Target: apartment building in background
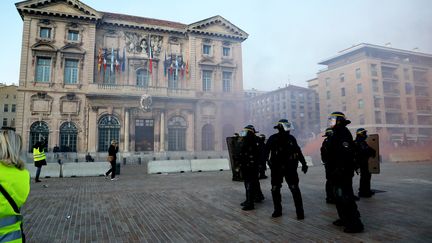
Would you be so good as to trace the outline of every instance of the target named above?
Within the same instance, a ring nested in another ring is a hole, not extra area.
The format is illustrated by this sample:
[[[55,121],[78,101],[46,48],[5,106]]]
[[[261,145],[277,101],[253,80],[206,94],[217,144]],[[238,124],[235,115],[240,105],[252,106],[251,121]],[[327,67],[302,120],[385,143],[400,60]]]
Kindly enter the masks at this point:
[[[319,112],[318,95],[314,90],[293,85],[287,85],[286,87],[271,91],[254,96],[250,96],[245,102],[245,113],[246,123],[254,125],[259,132],[268,136],[278,131],[273,128],[279,120],[284,118],[289,120],[293,127],[292,134],[296,136],[297,140],[303,145],[308,139],[313,138],[319,133]]]
[[[189,24],[130,15],[98,11],[78,0],[31,0],[15,3],[23,22],[23,33],[16,122],[17,132],[22,135],[25,149],[29,150],[36,141],[46,139],[50,149],[56,145],[67,150],[81,154],[92,152],[106,153],[111,140],[119,140],[120,152],[125,156],[144,154],[158,155],[171,158],[189,156],[196,152],[224,154],[227,150],[225,138],[241,127],[244,121],[243,93],[242,42],[248,38],[248,34],[221,16],[215,16]]]
[[[0,84],[0,118],[1,126],[14,127],[15,127],[16,119],[17,96],[17,86],[15,85],[10,85]]]
[[[336,55],[319,63],[328,67],[318,72],[317,79],[309,80],[309,87],[318,91],[321,117],[321,131],[327,126],[327,115],[334,111],[343,111],[352,122],[349,127],[354,130],[361,127],[365,128],[371,133],[379,133],[382,140],[393,143],[414,143],[432,140],[432,55],[425,53],[363,43],[342,51]]]

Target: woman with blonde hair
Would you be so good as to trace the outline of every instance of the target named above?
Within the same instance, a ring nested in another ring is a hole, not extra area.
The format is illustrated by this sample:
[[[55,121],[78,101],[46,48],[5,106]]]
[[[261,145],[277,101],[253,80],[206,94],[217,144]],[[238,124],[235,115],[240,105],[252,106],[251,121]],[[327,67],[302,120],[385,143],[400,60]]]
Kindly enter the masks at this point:
[[[0,131],[0,213],[0,242],[24,242],[25,240],[22,228],[22,224],[23,218],[20,212],[20,209],[27,199],[30,191],[30,174],[25,168],[24,162],[20,159],[20,155],[22,147],[22,141],[20,136],[15,133],[15,129],[7,127],[3,127]]]

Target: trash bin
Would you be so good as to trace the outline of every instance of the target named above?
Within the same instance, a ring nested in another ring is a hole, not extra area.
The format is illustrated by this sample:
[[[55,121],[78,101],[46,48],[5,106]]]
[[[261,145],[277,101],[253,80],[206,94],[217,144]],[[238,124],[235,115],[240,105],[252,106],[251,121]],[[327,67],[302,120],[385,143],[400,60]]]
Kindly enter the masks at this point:
[[[116,163],[116,175],[120,175],[120,170],[121,164],[120,163]]]

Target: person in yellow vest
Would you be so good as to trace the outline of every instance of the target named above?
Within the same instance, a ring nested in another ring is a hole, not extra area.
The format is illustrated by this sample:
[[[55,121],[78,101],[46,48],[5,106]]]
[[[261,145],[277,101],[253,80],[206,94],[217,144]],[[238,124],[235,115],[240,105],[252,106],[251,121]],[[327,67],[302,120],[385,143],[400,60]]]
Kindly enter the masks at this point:
[[[3,127],[0,131],[0,242],[9,242],[16,243],[25,241],[22,226],[23,217],[20,213],[20,209],[26,201],[30,191],[30,174],[25,168],[25,163],[18,157],[22,148],[22,141],[20,136],[16,134],[13,128],[9,128]]]
[[[43,141],[37,141],[33,147],[33,152],[34,164],[37,168],[35,180],[36,183],[41,181],[39,178],[41,171],[42,166],[47,164],[46,161],[46,157],[44,149],[45,149],[45,142]]]

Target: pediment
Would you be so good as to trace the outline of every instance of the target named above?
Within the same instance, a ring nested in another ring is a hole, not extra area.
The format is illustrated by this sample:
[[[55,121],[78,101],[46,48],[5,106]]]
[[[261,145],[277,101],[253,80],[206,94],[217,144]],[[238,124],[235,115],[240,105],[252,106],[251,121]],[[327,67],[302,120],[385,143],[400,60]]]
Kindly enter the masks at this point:
[[[53,45],[49,43],[46,43],[42,41],[39,42],[34,44],[31,48],[32,50],[43,51],[49,51],[56,52],[57,50],[57,48]]]
[[[60,48],[60,51],[65,53],[65,52],[69,53],[84,54],[85,52],[85,50],[80,47],[80,46],[72,44],[68,44],[68,45],[63,46],[65,47]]]
[[[189,31],[199,33],[212,35],[223,36],[234,38],[238,38],[244,40],[248,38],[248,34],[221,16],[218,15],[201,21],[199,21],[189,25],[188,28]]]
[[[39,0],[30,0],[17,3],[16,2],[16,6],[21,16],[25,13],[40,15],[48,15],[65,17],[69,17],[93,19],[100,19],[101,15],[99,12],[77,0],[47,0],[43,1]]]

